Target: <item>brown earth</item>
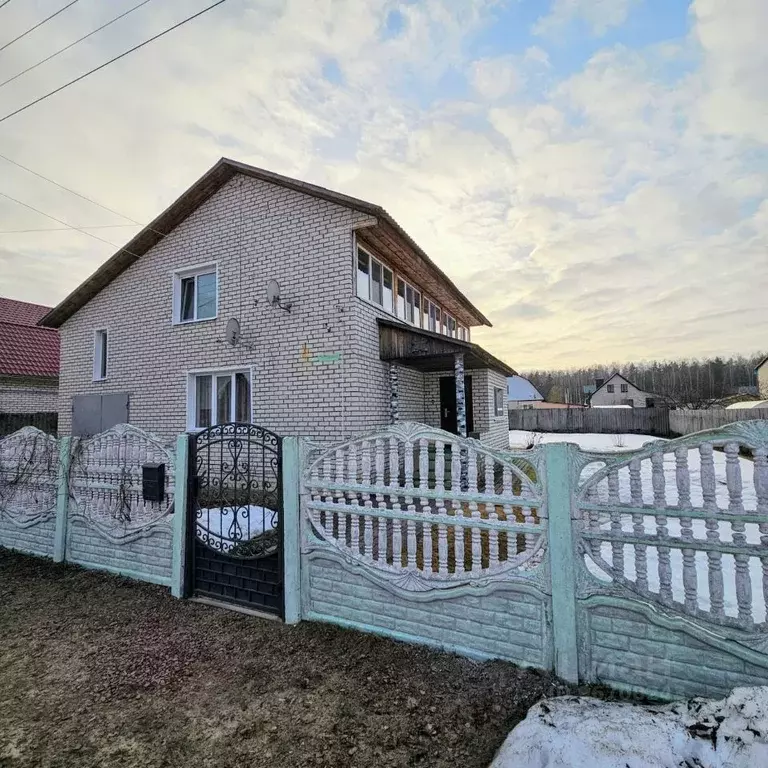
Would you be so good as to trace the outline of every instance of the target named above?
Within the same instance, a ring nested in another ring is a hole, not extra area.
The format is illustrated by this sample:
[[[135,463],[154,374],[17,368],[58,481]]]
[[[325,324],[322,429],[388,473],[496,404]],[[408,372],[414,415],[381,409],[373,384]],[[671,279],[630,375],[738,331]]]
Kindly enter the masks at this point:
[[[550,674],[520,669],[502,662],[477,664],[462,658],[330,626],[306,622],[294,627],[172,598],[166,589],[0,550],[0,766],[88,768],[92,766],[223,768],[230,766],[284,768],[304,766],[351,767],[438,766],[468,768],[487,766],[508,732],[540,697],[572,692]]]

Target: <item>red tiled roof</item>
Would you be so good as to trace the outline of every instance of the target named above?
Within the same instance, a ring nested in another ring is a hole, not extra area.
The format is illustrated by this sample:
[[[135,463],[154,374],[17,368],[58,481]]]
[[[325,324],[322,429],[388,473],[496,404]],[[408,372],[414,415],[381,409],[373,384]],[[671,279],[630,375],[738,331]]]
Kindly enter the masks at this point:
[[[38,322],[51,308],[47,306],[36,304],[0,297],[0,323],[7,323],[25,326],[35,326]]]
[[[57,330],[30,325],[23,325],[4,322],[0,322],[0,375],[21,376],[59,376],[60,347],[59,336]]]

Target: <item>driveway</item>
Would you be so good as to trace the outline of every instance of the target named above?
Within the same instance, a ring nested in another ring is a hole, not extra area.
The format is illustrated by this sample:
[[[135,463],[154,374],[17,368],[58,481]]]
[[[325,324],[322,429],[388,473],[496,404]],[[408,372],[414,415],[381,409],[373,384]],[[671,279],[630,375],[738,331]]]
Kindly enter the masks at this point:
[[[486,767],[509,731],[539,698],[567,692],[566,686],[544,673],[522,670],[501,662],[479,664],[457,657],[326,625],[305,622],[294,627],[172,598],[165,589],[0,550],[0,765],[16,767],[162,766],[190,768],[240,766],[278,768],[304,766],[442,766],[454,768]]]

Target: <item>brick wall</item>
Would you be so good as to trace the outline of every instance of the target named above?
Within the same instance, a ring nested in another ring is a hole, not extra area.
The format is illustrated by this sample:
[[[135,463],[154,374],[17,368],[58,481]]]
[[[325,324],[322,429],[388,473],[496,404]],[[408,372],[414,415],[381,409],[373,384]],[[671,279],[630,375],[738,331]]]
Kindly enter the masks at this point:
[[[502,658],[521,664],[547,669],[551,667],[551,636],[544,602],[509,585],[485,596],[463,596],[426,601],[400,597],[368,580],[358,571],[352,572],[332,560],[319,556],[307,562],[309,569],[307,607],[315,620],[335,621],[411,641],[453,650],[478,658]]]
[[[398,367],[399,387],[398,391],[399,397],[399,417],[401,421],[411,421],[426,423],[425,408],[425,401],[424,374],[411,368]]]
[[[353,228],[369,219],[337,205],[240,175],[231,180],[180,225],[61,326],[60,434],[71,431],[71,399],[74,394],[126,392],[130,395],[130,422],[168,439],[187,428],[187,386],[189,370],[243,367],[251,369],[253,421],[283,434],[298,434],[334,440],[372,426],[387,423],[389,398],[385,364],[378,359],[378,337],[358,333],[365,318],[354,312],[352,254]],[[172,286],[174,270],[218,262],[219,302],[217,319],[182,325],[172,325]],[[92,382],[94,331],[104,327],[109,333],[109,367],[106,381]],[[283,300],[294,303],[290,313],[266,304],[266,285],[272,277],[280,282]],[[240,317],[243,344],[233,349],[222,342],[228,318]],[[340,362],[312,362],[318,354],[341,352]]]
[[[56,378],[42,377],[0,377],[0,413],[23,413],[54,412],[58,410],[58,382]]]

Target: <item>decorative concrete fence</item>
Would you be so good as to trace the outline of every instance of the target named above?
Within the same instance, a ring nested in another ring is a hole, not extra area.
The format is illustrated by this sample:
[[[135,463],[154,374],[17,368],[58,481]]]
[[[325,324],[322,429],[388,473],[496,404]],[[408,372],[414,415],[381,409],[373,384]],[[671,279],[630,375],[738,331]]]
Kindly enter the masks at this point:
[[[0,441],[0,545],[52,558],[58,562],[67,561],[177,588],[178,577],[173,581],[174,559],[180,559],[181,532],[174,529],[175,467],[175,450],[163,445],[153,436],[131,425],[120,425],[91,438],[63,438],[58,440],[32,427],[27,427]],[[142,466],[148,463],[165,464],[164,499],[161,503],[146,502],[142,495]]]
[[[567,680],[601,683],[663,697],[723,694],[736,685],[768,684],[768,421],[749,421],[620,453],[588,453],[571,444],[549,444],[527,451],[500,451],[421,424],[401,423],[328,447],[286,437],[283,458],[283,547],[286,621],[317,620],[438,647],[479,659],[498,658],[554,671]],[[91,439],[55,439],[29,427],[0,441],[0,545],[168,585],[179,596],[184,582],[188,435],[181,435],[174,451],[143,431],[123,424]],[[140,470],[145,462],[166,464],[164,499],[160,504],[143,501]]]
[[[472,441],[419,425],[401,424],[326,449],[305,445],[302,467],[302,616],[448,649],[477,658],[502,658],[555,671],[568,680],[597,682],[659,696],[722,694],[734,685],[768,684],[768,422],[748,422],[670,442],[657,441],[639,451],[610,454],[584,453],[572,444],[545,445],[526,452],[496,452]]]

